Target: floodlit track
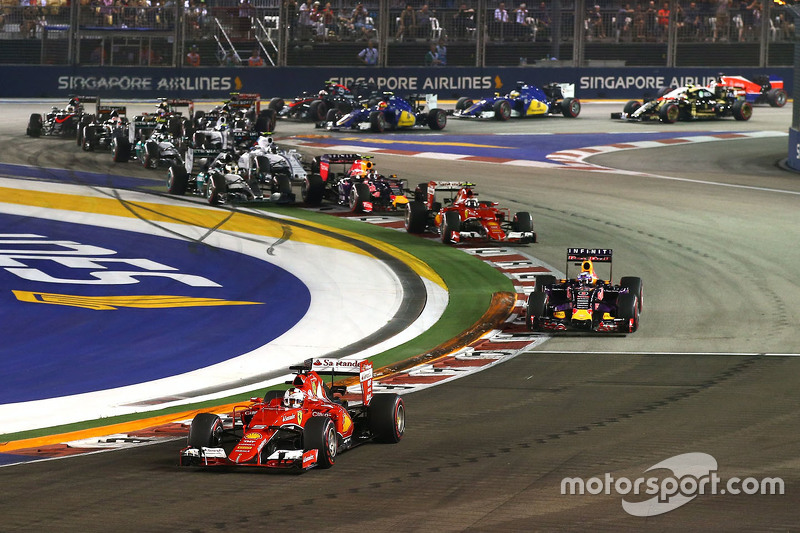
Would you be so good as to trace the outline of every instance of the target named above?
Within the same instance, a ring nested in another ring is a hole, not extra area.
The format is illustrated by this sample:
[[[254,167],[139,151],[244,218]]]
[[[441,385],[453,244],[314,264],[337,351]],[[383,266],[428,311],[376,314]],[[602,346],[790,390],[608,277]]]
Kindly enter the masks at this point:
[[[327,531],[374,530],[378,531],[685,530],[795,530],[800,476],[797,440],[800,423],[796,382],[800,367],[799,353],[800,289],[795,270],[800,260],[800,212],[797,208],[800,177],[775,166],[786,153],[786,138],[767,137],[664,146],[597,155],[588,162],[637,173],[616,173],[528,167],[380,154],[378,164],[416,183],[431,178],[467,178],[477,183],[483,196],[516,210],[531,210],[541,242],[528,250],[550,265],[562,267],[567,246],[614,248],[614,276],[637,275],[644,279],[645,305],[639,332],[625,337],[571,335],[554,338],[539,349],[475,375],[407,396],[407,437],[396,446],[369,445],[341,456],[331,471],[312,471],[298,477],[247,471],[209,472],[177,468],[179,442],[1,469],[3,528],[28,531],[55,524],[63,530],[183,531],[323,529]],[[693,451],[714,456],[720,479],[781,477],[787,495],[704,494],[669,512],[646,519],[623,511],[621,501],[642,502],[652,496],[610,493],[562,495],[562,479],[668,477],[669,470],[644,472],[661,461]],[[689,131],[780,131],[788,129],[792,112],[758,107],[749,123],[726,121],[666,126],[612,123],[606,117],[620,105],[586,104],[580,119],[476,123],[449,122],[446,134],[559,132],[566,135],[617,131],[673,131],[676,138]],[[80,153],[73,144],[48,139],[28,140],[22,134],[27,114],[3,111],[8,118],[0,129],[0,161],[95,170],[108,166],[106,155]],[[308,125],[280,123],[280,134],[315,133]],[[501,145],[503,136],[479,138]]]

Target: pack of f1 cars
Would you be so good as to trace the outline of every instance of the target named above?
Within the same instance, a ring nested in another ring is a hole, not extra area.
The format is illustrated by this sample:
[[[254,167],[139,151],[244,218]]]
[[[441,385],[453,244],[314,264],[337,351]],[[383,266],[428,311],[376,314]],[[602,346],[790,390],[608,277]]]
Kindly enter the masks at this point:
[[[189,147],[186,152],[185,158],[172,163],[167,172],[167,186],[169,194],[182,195],[189,193],[205,197],[210,205],[217,205],[225,203],[241,203],[264,199],[258,182],[246,169],[240,168],[233,152]]]
[[[664,123],[674,123],[678,121],[687,121],[703,119],[718,119],[732,116],[735,120],[742,121],[750,120],[752,113],[752,104],[745,100],[729,93],[718,95],[710,87],[689,85],[671,90],[662,96],[643,103],[637,100],[628,101],[621,113],[611,113],[611,118],[632,121],[660,121]]]
[[[403,398],[393,393],[373,393],[373,364],[367,360],[314,359],[301,366],[291,367],[296,373],[287,391],[268,390],[263,398],[252,398],[249,404],[235,407],[231,416],[223,418],[213,413],[199,413],[192,420],[186,445],[179,453],[179,465],[184,466],[210,467],[219,466],[248,466],[301,472],[313,468],[327,469],[333,466],[339,453],[369,442],[398,443],[405,433],[405,408]],[[347,391],[346,387],[326,384],[321,375],[356,374],[359,380],[360,401],[350,403],[342,397]]]
[[[318,175],[325,187],[325,196],[334,203],[347,207],[353,212],[396,211],[403,208],[408,203],[407,190],[407,181],[399,178],[395,175],[386,176],[378,173],[375,165],[370,157],[358,154],[324,154],[312,160],[311,169],[312,175]]]
[[[763,75],[755,77],[751,80],[742,76],[727,76],[721,73],[708,87],[717,94],[724,94],[729,91],[737,98],[743,98],[751,104],[767,104],[772,107],[782,107],[786,104],[788,97],[785,91],[783,80],[775,76]]]
[[[270,109],[261,110],[260,101],[260,95],[252,93],[233,93],[229,100],[207,112],[199,111],[195,114],[193,140],[195,146],[206,148],[213,148],[226,149],[224,137],[230,132],[238,134],[238,138],[245,138],[249,134],[265,134],[274,132],[276,123],[276,113]]]
[[[382,97],[373,105],[367,103],[357,107],[347,114],[335,113],[328,116],[325,121],[317,125],[332,131],[347,130],[369,130],[373,132],[380,133],[388,129],[392,130],[417,127],[428,127],[433,130],[438,131],[445,128],[447,120],[447,114],[445,110],[437,107],[437,97],[431,94],[423,96],[417,95],[404,99],[390,93],[383,93]]]
[[[429,232],[438,233],[444,244],[455,244],[469,242],[497,242],[527,244],[537,242],[537,236],[534,230],[532,218],[529,212],[517,212],[512,217],[508,209],[498,207],[498,202],[480,201],[472,183],[453,181],[432,181],[418,185],[415,191],[415,200],[408,203],[405,215],[405,227],[408,233],[422,233]]]
[[[128,136],[129,121],[126,115],[126,107],[97,104],[95,115],[86,115],[81,121],[76,139],[79,146],[85,151],[90,151],[98,149],[114,149],[116,137]]]
[[[194,114],[194,105],[192,100],[163,98],[159,104],[156,112],[152,114],[146,113],[135,116],[128,128],[128,136],[115,136],[112,146],[114,162],[126,162],[133,158],[138,159],[145,168],[155,169],[161,166],[170,166],[176,162],[181,162],[192,128],[192,118]],[[182,108],[187,108],[187,115],[183,113]]]
[[[537,276],[534,292],[528,298],[525,322],[528,330],[553,332],[576,331],[611,333],[632,333],[637,331],[643,303],[642,279],[638,277],[621,277],[618,285],[612,282],[612,249],[601,249],[570,248],[567,252],[566,279],[557,279],[551,275]],[[608,279],[601,279],[595,271],[595,265],[607,264],[609,271]],[[569,278],[570,265],[579,267],[580,271],[575,278]]]
[[[358,105],[356,94],[348,87],[328,80],[323,89],[317,92],[304,92],[289,103],[280,98],[273,98],[269,104],[269,108],[275,111],[279,118],[290,118],[310,121],[318,123],[326,120],[329,111],[336,110],[343,114],[348,113]]]
[[[550,83],[540,88],[534,85],[518,82],[515,90],[506,95],[497,94],[476,102],[467,97],[462,97],[457,100],[453,116],[457,118],[476,118],[493,119],[503,121],[513,117],[527,117],[561,115],[568,118],[576,118],[581,112],[581,101],[575,97],[575,85],[568,83]]]
[[[30,115],[29,121],[26,130],[27,135],[33,137],[39,137],[43,135],[64,136],[73,136],[77,134],[78,127],[82,117],[86,113],[85,104],[99,102],[99,97],[95,96],[72,96],[65,108],[61,109],[55,106],[49,111],[43,114],[34,113]]]

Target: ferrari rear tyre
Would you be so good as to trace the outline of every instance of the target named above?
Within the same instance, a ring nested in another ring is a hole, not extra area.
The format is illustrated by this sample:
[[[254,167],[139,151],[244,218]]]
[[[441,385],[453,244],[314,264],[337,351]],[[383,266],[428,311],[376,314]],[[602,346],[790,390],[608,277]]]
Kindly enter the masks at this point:
[[[636,296],[638,309],[640,313],[643,306],[643,284],[641,278],[637,277],[621,277],[619,285],[628,289],[628,292]]]
[[[629,100],[625,105],[623,109],[623,113],[630,115],[631,114],[641,107],[642,103],[637,100]]]
[[[407,204],[405,214],[405,227],[407,232],[418,234],[424,233],[427,226],[428,212],[426,205],[422,202],[416,201],[412,201]]]
[[[782,89],[772,89],[768,91],[766,96],[768,104],[772,107],[784,107],[787,101],[787,93]]]
[[[581,108],[581,103],[579,99],[573,98],[565,98],[561,103],[561,109],[563,117],[572,118],[576,118],[580,114]]]
[[[188,446],[195,448],[211,447],[213,448],[220,447],[222,440],[223,427],[222,422],[219,416],[211,413],[198,413],[191,422],[188,438]]]
[[[454,234],[460,231],[461,220],[458,211],[445,211],[441,227],[441,239],[444,244],[452,244]]]
[[[364,210],[364,202],[369,202],[370,190],[367,184],[358,182],[352,186],[349,195],[349,207],[352,212],[360,212]]]
[[[639,309],[637,303],[637,299],[635,295],[630,293],[623,293],[618,296],[617,301],[617,317],[626,320],[621,328],[621,332],[632,333],[638,330],[639,323]]]
[[[746,121],[750,119],[752,115],[752,105],[744,100],[737,100],[733,105],[732,110],[732,114],[735,120],[740,121]]]
[[[540,329],[540,320],[546,313],[548,298],[546,293],[542,292],[535,292],[529,295],[526,311],[525,320],[526,328],[531,331],[536,331]]]
[[[544,292],[545,288],[552,285],[556,283],[556,277],[552,275],[541,275],[535,277],[535,285],[534,292]]]
[[[303,446],[305,452],[317,450],[317,467],[325,469],[332,467],[335,463],[336,456],[338,451],[338,439],[335,427],[330,418],[326,416],[312,416],[305,424],[303,432]]]
[[[369,427],[377,442],[390,443],[398,443],[403,437],[405,429],[405,414],[404,401],[399,395],[392,393],[380,393],[374,395],[369,405],[368,410]]]
[[[325,193],[325,186],[324,182],[320,176],[315,174],[308,174],[305,179],[301,187],[301,196],[304,203],[309,206],[317,206],[321,204]]]
[[[219,205],[222,200],[222,195],[225,194],[227,184],[224,175],[215,173],[208,178],[208,188],[206,194],[207,201],[211,205]]]
[[[178,164],[173,164],[168,170],[168,193],[176,195],[185,195],[187,188],[189,179],[189,175],[184,167]]]
[[[444,109],[436,108],[429,111],[427,118],[427,123],[430,129],[435,131],[439,131],[445,128],[447,120],[447,115]]]
[[[511,114],[511,106],[508,100],[499,100],[494,103],[493,108],[495,114],[494,118],[499,121],[506,121],[510,118]]]
[[[669,102],[664,104],[663,104],[659,111],[659,117],[661,122],[670,124],[675,123],[678,119],[680,114],[680,110],[677,104]]]
[[[387,126],[385,114],[381,111],[376,110],[371,112],[369,116],[370,126],[371,131],[376,133],[380,133],[384,132]]]

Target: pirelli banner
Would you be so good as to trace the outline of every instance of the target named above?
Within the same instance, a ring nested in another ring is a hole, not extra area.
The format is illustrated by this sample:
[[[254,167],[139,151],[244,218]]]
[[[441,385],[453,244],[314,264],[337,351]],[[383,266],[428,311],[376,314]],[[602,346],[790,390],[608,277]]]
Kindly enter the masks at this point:
[[[328,79],[346,85],[359,81],[374,82],[380,90],[395,92],[399,95],[433,93],[444,99],[468,96],[473,98],[511,91],[518,82],[539,85],[554,82],[575,84],[577,97],[585,99],[632,99],[655,95],[660,88],[692,84],[707,84],[721,72],[719,68],[648,68],[500,67],[474,68],[458,67],[448,68],[292,67],[257,68],[239,67],[196,68],[0,66],[0,98],[55,98],[78,94],[97,94],[106,98],[137,99],[172,97],[200,99],[225,97],[232,92],[260,93],[263,98],[274,97],[291,98],[305,91],[318,91]],[[751,68],[722,69],[723,74],[744,76],[750,79],[763,75],[784,79],[786,93],[792,95],[793,69],[784,67],[767,69]]]

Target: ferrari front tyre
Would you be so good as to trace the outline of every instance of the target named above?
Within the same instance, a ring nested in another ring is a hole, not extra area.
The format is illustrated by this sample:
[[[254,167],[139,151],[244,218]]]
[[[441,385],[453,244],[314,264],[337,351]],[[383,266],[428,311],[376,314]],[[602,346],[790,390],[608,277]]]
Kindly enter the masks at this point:
[[[404,401],[399,395],[392,393],[380,393],[374,395],[368,407],[368,417],[370,430],[377,442],[390,443],[398,443],[403,437],[405,429],[405,414]]]
[[[320,176],[315,174],[308,174],[305,179],[301,187],[301,196],[304,203],[309,206],[317,206],[321,204],[324,196],[325,188],[324,182]]]
[[[493,108],[495,114],[494,117],[497,120],[502,121],[506,121],[510,118],[511,114],[511,106],[508,100],[499,100],[494,103]]]
[[[738,100],[734,102],[732,109],[732,114],[735,120],[740,121],[746,121],[751,118],[753,109],[751,104],[743,100]]]
[[[640,313],[643,306],[643,284],[641,278],[637,277],[622,277],[620,280],[620,286],[628,289],[628,292],[636,296],[637,300],[637,306]]]
[[[310,121],[317,122],[321,122],[324,120],[327,113],[327,107],[326,103],[322,100],[315,100],[310,103],[308,110],[308,117]]]
[[[184,195],[187,189],[189,178],[188,172],[186,170],[182,165],[174,164],[168,169],[168,193],[176,195]]]
[[[370,193],[369,185],[357,181],[351,188],[348,199],[348,202],[351,212],[360,212],[364,210],[364,201],[369,201]]]
[[[441,239],[444,244],[449,244],[453,243],[453,238],[454,234],[460,231],[461,220],[458,211],[446,211],[444,214],[441,226]]]
[[[772,107],[782,107],[786,104],[787,100],[787,93],[782,89],[772,89],[768,91],[766,96],[768,104]]]
[[[636,295],[629,293],[623,293],[618,296],[617,301],[617,318],[623,319],[624,321],[621,331],[628,333],[632,333],[638,330],[639,322],[639,310]]]
[[[385,116],[383,112],[378,110],[370,112],[369,118],[370,126],[371,131],[377,133],[381,133],[385,131],[387,125]]]
[[[419,234],[424,233],[427,226],[428,212],[426,205],[424,203],[417,201],[412,201],[407,204],[404,224],[407,232]]]
[[[188,441],[188,446],[194,448],[198,448],[208,447],[215,448],[220,447],[222,440],[223,426],[220,416],[210,413],[198,413],[193,419],[189,430]]]
[[[515,214],[512,223],[512,227],[514,231],[523,232],[533,232],[533,223],[531,214],[527,212],[519,212]]]
[[[222,196],[226,191],[226,185],[225,176],[218,173],[214,173],[208,177],[208,187],[206,195],[207,200],[210,205],[219,205],[222,200]]]
[[[526,328],[531,331],[536,331],[540,329],[540,320],[546,313],[548,301],[548,297],[546,293],[542,292],[535,292],[530,294],[527,303],[525,319]]]
[[[427,119],[427,123],[430,129],[437,131],[444,129],[446,125],[447,120],[447,116],[445,110],[438,108],[436,108],[429,111]]]
[[[548,287],[556,283],[556,277],[552,275],[542,275],[538,276],[535,276],[535,285],[534,292],[544,292],[546,287]]]
[[[678,105],[670,102],[666,102],[668,103],[663,104],[659,111],[659,117],[661,122],[670,124],[674,123],[678,120],[680,112]]]
[[[338,449],[338,438],[335,427],[331,419],[326,416],[312,416],[306,423],[303,430],[303,446],[305,452],[312,451],[317,451],[317,466],[324,469],[330,468],[334,465]]]
[[[468,97],[462,97],[457,100],[455,107],[455,110],[464,110],[468,109],[473,105],[473,101]]]
[[[563,117],[572,118],[576,118],[580,114],[581,108],[581,103],[579,99],[575,98],[565,98],[561,103],[561,109]]]
[[[623,113],[629,115],[633,113],[643,105],[637,100],[629,100],[625,105],[623,109]]]

